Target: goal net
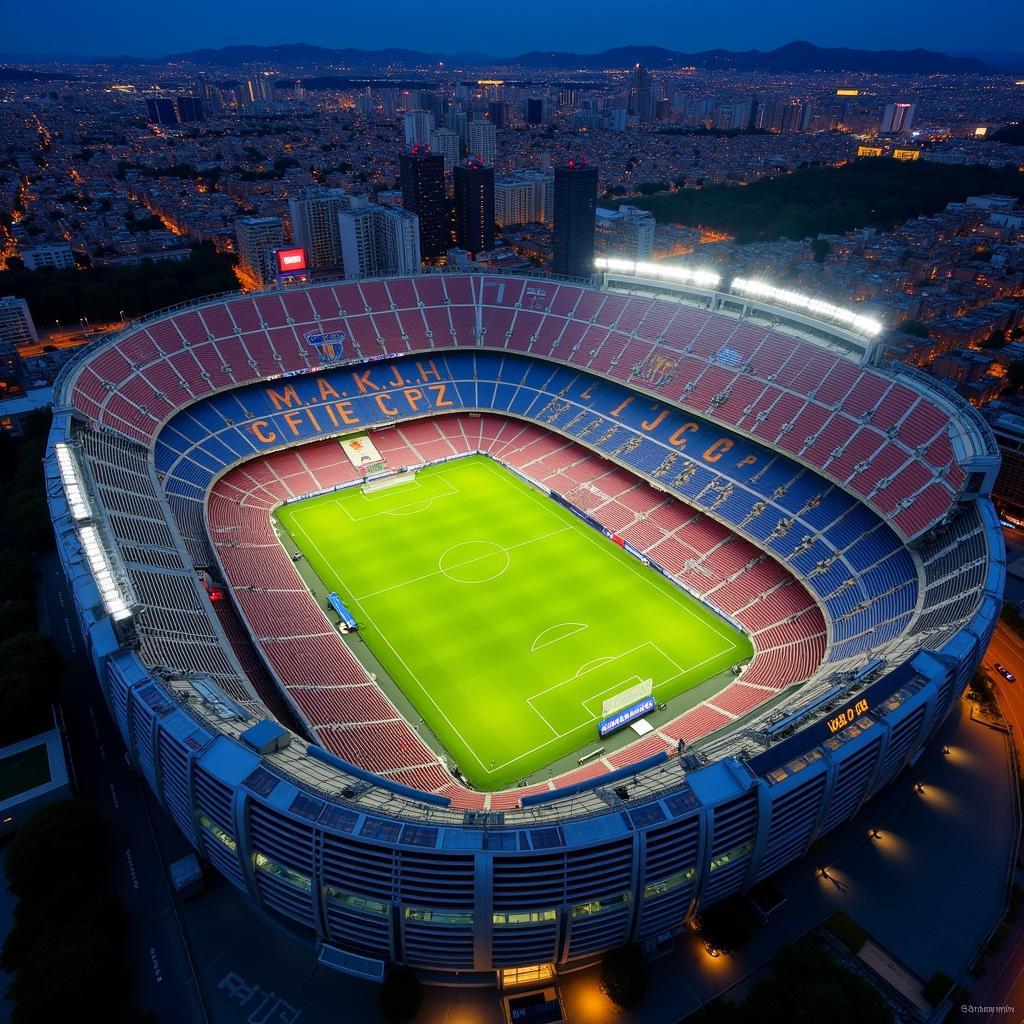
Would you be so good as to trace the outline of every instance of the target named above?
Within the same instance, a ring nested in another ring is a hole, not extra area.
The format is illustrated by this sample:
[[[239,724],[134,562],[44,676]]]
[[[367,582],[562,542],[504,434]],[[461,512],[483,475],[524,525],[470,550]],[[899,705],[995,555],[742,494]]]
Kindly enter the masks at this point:
[[[406,471],[375,479],[366,481],[361,488],[362,492],[366,494],[414,482],[416,475],[415,471]]]
[[[613,714],[623,708],[638,702],[652,693],[653,687],[653,679],[648,679],[640,682],[603,701],[602,710],[602,718]]]

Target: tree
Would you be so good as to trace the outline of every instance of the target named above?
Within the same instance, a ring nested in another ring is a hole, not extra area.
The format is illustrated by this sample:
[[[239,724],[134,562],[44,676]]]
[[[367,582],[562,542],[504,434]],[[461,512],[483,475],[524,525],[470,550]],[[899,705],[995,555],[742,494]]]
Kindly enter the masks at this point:
[[[393,1024],[402,1024],[413,1019],[420,1011],[423,996],[421,983],[413,971],[406,967],[395,967],[389,971],[380,990],[378,1004],[380,1013]]]
[[[929,331],[927,325],[918,320],[910,319],[902,322],[898,328],[899,332],[913,337],[925,339],[929,337]]]
[[[742,948],[750,938],[752,922],[744,897],[733,896],[700,912],[696,920],[698,931],[702,939],[711,947],[726,953],[732,953]]]
[[[610,951],[604,957],[601,964],[601,988],[610,999],[619,1006],[626,1009],[638,1006],[646,996],[648,985],[648,976],[647,963],[638,946],[629,946]]]
[[[826,258],[830,253],[832,249],[831,243],[826,239],[819,237],[812,240],[812,249],[815,261],[820,264],[824,263]]]
[[[0,642],[0,707],[4,708],[0,720],[0,743],[11,743],[52,727],[50,710],[63,666],[62,656],[50,638],[33,633],[20,633]]]
[[[993,330],[990,334],[982,343],[982,347],[988,349],[1001,349],[1006,343],[1006,333],[1004,329],[998,328]]]
[[[1007,369],[1007,378],[1012,390],[1019,392],[1024,386],[1024,360],[1014,360],[1009,365]]]

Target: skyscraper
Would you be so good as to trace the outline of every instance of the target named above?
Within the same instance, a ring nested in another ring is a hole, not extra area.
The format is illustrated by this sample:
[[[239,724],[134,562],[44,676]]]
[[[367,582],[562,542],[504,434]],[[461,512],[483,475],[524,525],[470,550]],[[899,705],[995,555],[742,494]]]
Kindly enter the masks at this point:
[[[177,96],[176,102],[178,121],[183,124],[203,122],[205,118],[201,101],[198,97],[186,95]]]
[[[469,156],[477,156],[486,166],[494,166],[496,151],[496,129],[494,124],[488,121],[479,120],[468,123],[467,132],[467,152]]]
[[[581,161],[570,160],[566,165],[556,166],[554,173],[554,216],[552,269],[554,273],[572,277],[589,278],[593,272],[595,233],[595,216],[598,181],[598,170],[585,159]]]
[[[249,288],[265,287],[275,282],[277,273],[274,251],[285,246],[283,226],[281,219],[275,216],[251,216],[236,219],[236,250],[239,261],[239,270]]]
[[[495,221],[503,227],[536,222],[551,223],[553,215],[553,178],[551,174],[529,168],[503,176],[495,182]]]
[[[450,172],[460,159],[460,145],[457,133],[446,128],[439,128],[431,132],[429,144],[432,151],[441,154],[444,159],[446,172]]]
[[[22,365],[17,346],[34,342],[38,340],[37,332],[25,299],[13,296],[0,297],[0,399],[22,391],[21,372]]]
[[[434,125],[433,116],[429,112],[421,110],[413,110],[405,113],[404,120],[405,142],[408,147],[429,145],[429,136]]]
[[[405,209],[372,204],[364,197],[352,197],[351,208],[341,211],[338,216],[345,276],[352,278],[382,275],[402,275],[416,273],[420,268],[419,228],[417,217]]]
[[[653,214],[636,207],[624,204],[619,206],[618,211],[598,210],[596,219],[598,247],[605,255],[637,261],[649,261],[653,253],[655,227],[656,223]]]
[[[444,156],[430,152],[429,147],[417,147],[400,155],[400,176],[404,208],[419,218],[420,253],[423,260],[438,260],[444,257],[450,245],[444,175]]]
[[[164,126],[176,125],[178,121],[178,116],[173,99],[166,97],[147,97],[146,102],[148,123]]]
[[[642,122],[647,122],[654,119],[654,104],[656,99],[653,82],[650,73],[641,65],[637,63],[631,76],[627,101],[627,113],[636,116]]]
[[[526,120],[529,125],[541,125],[545,123],[546,119],[546,102],[543,97],[537,98],[530,97],[527,101],[527,115]]]
[[[881,121],[880,130],[881,134],[896,134],[908,132],[912,129],[916,112],[916,104],[908,102],[897,102],[886,105]]]
[[[348,194],[340,188],[309,188],[289,197],[289,213],[292,229],[293,245],[306,249],[307,265],[311,268],[342,266],[342,256],[338,214],[348,206]]]
[[[494,170],[475,158],[470,159],[454,168],[455,200],[455,224],[456,246],[473,254],[489,251],[494,248]]]

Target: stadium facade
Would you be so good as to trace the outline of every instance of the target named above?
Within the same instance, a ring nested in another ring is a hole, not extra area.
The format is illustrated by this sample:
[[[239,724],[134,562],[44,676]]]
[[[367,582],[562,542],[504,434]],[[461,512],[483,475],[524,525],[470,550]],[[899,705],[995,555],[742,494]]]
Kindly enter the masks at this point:
[[[1005,567],[999,523],[988,496],[1000,462],[990,431],[970,406],[922,375],[881,361],[878,347],[844,326],[752,296],[606,271],[592,287],[553,279],[479,274],[433,274],[216,298],[149,316],[80,354],[59,379],[46,466],[48,497],[61,557],[104,694],[135,766],[196,851],[269,918],[307,943],[324,965],[373,979],[394,961],[454,983],[491,983],[502,970],[583,965],[610,948],[678,932],[697,909],[744,890],[798,859],[918,757],[974,674],[999,614]],[[291,568],[268,523],[281,502],[358,481],[324,438],[369,429],[392,469],[482,451],[502,460],[549,494],[573,502],[575,451],[639,482],[642,513],[602,525],[600,504],[592,518],[752,634],[756,655],[725,691],[624,750],[617,759],[509,793],[478,794],[461,785],[379,692],[300,583],[276,584]],[[672,547],[690,520],[706,525],[706,549]],[[570,452],[555,468],[522,454],[531,443],[542,453]],[[686,517],[665,519],[675,498]]]

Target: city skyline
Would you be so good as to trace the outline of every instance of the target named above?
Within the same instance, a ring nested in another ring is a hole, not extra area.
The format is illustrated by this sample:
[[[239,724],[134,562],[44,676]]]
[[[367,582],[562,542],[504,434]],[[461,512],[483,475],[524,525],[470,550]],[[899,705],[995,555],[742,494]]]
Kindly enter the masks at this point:
[[[911,0],[901,6],[901,17],[893,20],[891,6],[879,0],[867,0],[855,8],[822,9],[810,0],[790,0],[783,18],[777,9],[749,2],[699,14],[674,24],[664,24],[673,12],[659,0],[646,0],[631,9],[632,18],[625,29],[609,29],[609,19],[617,17],[616,8],[605,0],[587,6],[585,21],[575,3],[556,7],[534,3],[523,9],[522,30],[506,24],[497,11],[476,8],[474,18],[448,24],[441,19],[434,34],[418,19],[418,7],[409,0],[398,0],[386,22],[376,20],[374,11],[353,9],[341,26],[333,8],[323,2],[305,5],[301,32],[288,28],[296,39],[314,40],[325,47],[376,49],[395,47],[455,54],[467,52],[506,57],[533,50],[561,50],[588,54],[625,45],[652,43],[690,53],[711,49],[767,51],[799,39],[825,47],[837,46],[875,50],[919,48],[949,53],[1006,53],[1006,39],[1020,38],[1024,17],[1014,0],[992,0],[985,19],[963,20],[961,6],[952,0]],[[283,31],[277,5],[257,0],[247,8],[248,23],[241,34],[233,11],[188,1],[180,5],[173,24],[119,19],[117,4],[107,0],[85,7],[61,0],[42,9],[19,8],[9,23],[2,57],[112,57],[125,55],[149,59],[228,45],[280,45]],[[541,31],[529,16],[532,10],[544,22]]]

